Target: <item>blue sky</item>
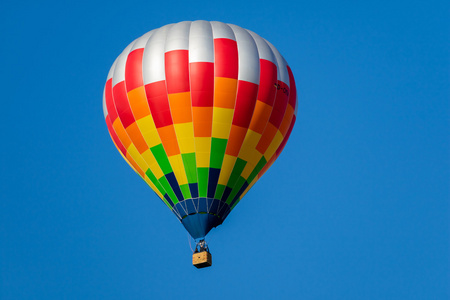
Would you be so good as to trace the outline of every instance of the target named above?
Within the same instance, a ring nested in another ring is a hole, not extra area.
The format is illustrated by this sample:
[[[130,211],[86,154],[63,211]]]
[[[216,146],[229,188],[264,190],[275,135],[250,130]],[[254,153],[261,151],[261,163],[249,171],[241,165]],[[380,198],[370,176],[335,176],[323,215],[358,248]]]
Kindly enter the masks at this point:
[[[291,1],[190,1],[77,1],[69,4],[59,1],[6,1],[0,3],[0,22],[2,37],[0,78],[4,112],[2,119],[0,230],[0,299],[190,299],[201,297],[221,299],[450,299],[449,219],[450,145],[449,134],[450,64],[449,21],[450,5],[445,1]],[[183,227],[143,181],[125,163],[110,140],[103,118],[102,92],[107,73],[114,60],[131,41],[152,29],[174,22],[199,19],[214,20],[235,24],[254,31],[274,44],[289,62],[295,76],[299,95],[298,119],[288,144],[279,159],[246,196],[221,226],[212,230],[207,239],[213,255],[213,267],[199,270],[192,266],[188,235]]]

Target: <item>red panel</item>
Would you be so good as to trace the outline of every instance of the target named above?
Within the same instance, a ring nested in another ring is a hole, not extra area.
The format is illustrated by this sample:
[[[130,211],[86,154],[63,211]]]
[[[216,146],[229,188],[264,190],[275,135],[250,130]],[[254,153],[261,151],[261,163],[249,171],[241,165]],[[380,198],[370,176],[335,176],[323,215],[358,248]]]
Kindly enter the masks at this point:
[[[190,82],[191,92],[192,106],[209,107],[213,107],[214,89],[214,63],[206,62],[197,62],[193,63],[190,63]]]
[[[238,89],[236,99],[236,103],[234,115],[232,124],[235,125],[246,128],[248,128],[252,117],[256,101],[258,90],[258,85],[250,82],[240,80],[238,83]]]
[[[277,87],[277,91],[274,106],[269,122],[273,124],[276,128],[279,128],[286,110],[287,105],[288,103],[289,87],[284,83],[280,81],[278,81]]]
[[[289,66],[287,66],[288,73],[289,75],[290,87],[289,100],[289,104],[294,108],[294,112],[295,111],[297,103],[296,104],[297,94],[296,86],[292,71],[291,70]]]
[[[112,91],[112,79],[108,79],[105,85],[105,100],[109,118],[110,118],[112,124],[116,120],[118,116],[116,110],[113,100]]]
[[[133,51],[128,55],[125,68],[125,76],[126,88],[127,92],[128,92],[138,87],[143,86],[142,63],[144,49],[140,48]]]
[[[151,113],[157,128],[167,126],[173,124],[172,118],[171,116],[169,103],[167,94],[165,81],[158,81],[160,82],[151,83],[146,85],[145,89]]]
[[[124,156],[126,156],[126,152],[127,152],[125,148],[115,132],[110,119],[111,118],[107,117],[106,120],[107,127],[112,138],[117,148],[121,151]]]
[[[124,128],[126,128],[130,125],[135,122],[135,120],[131,110],[126,92],[125,86],[125,82],[123,81],[116,84],[113,88],[113,100],[117,110],[118,115]]]
[[[277,84],[277,68],[275,64],[267,60],[260,59],[260,78],[258,96],[258,100],[259,100],[271,106],[273,106],[277,89],[276,82]]]
[[[236,41],[230,39],[222,38],[218,39],[214,39],[214,51],[215,71],[214,75],[217,77],[224,77],[238,79],[238,50]]]
[[[175,51],[165,52],[165,69],[167,88],[167,92],[171,94],[174,93],[187,92],[190,90],[189,75],[189,57],[188,50],[173,50]]]

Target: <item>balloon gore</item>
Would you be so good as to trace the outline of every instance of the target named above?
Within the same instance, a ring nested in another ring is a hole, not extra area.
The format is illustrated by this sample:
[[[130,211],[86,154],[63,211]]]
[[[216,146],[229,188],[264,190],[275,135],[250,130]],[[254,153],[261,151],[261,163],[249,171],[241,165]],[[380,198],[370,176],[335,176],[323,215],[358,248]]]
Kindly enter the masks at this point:
[[[283,150],[296,120],[297,96],[293,74],[284,59],[273,45],[255,33],[234,25],[219,22],[193,21],[167,25],[149,32],[134,41],[119,55],[109,72],[104,90],[103,103],[104,117],[113,142],[129,165],[140,175],[176,216],[194,239],[205,237],[211,229],[221,224],[246,193],[273,163]]]

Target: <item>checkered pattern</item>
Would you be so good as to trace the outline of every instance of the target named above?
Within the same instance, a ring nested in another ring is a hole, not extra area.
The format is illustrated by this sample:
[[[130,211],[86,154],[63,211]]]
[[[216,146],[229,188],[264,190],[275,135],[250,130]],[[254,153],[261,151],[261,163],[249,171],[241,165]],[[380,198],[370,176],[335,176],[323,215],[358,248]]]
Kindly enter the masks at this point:
[[[148,33],[131,43],[115,61],[109,73],[105,87],[103,105],[106,123],[113,141],[126,161],[144,179],[180,220],[189,215],[200,213],[216,216],[218,220],[214,226],[221,223],[249,189],[262,175],[280,154],[290,134],[296,119],[297,97],[293,75],[285,60],[271,44],[254,33],[234,25],[217,22],[195,21],[167,25]]]

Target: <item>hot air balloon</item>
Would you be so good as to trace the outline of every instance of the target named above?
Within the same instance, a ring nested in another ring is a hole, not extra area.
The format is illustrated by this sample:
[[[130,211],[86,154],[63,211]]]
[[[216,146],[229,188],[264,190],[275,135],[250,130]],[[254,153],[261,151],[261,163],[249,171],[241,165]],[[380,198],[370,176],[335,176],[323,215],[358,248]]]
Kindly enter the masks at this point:
[[[188,21],[167,25],[149,32],[132,42],[119,56],[110,69],[104,90],[103,105],[104,115],[108,130],[115,145],[129,165],[140,175],[181,222],[193,239],[200,240],[196,252],[205,252],[204,238],[211,229],[221,224],[246,193],[275,161],[285,146],[296,120],[297,106],[297,94],[293,75],[285,60],[273,45],[253,32],[231,24],[203,21]]]

